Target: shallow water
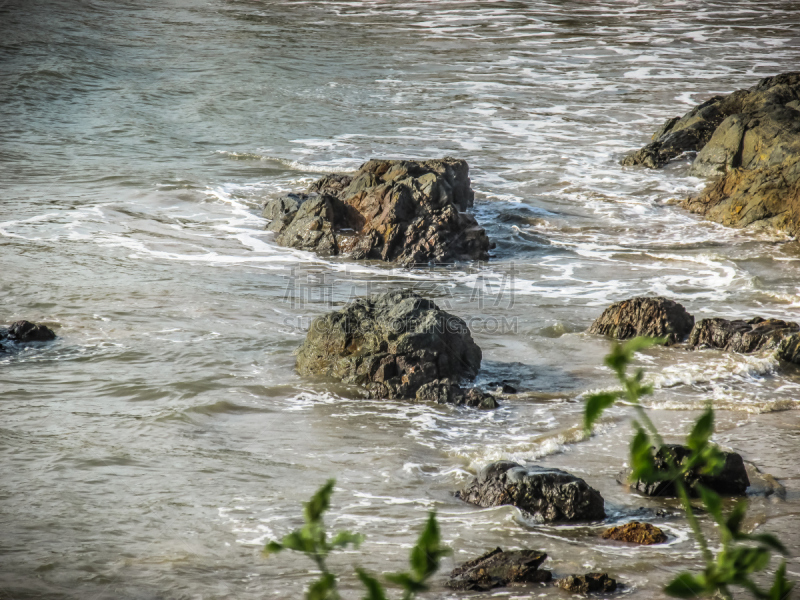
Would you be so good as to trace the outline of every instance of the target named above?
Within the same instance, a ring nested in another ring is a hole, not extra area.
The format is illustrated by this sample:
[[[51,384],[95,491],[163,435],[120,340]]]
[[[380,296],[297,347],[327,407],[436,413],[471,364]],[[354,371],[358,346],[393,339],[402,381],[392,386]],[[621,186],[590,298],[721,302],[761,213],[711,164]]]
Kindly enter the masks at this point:
[[[680,301],[696,316],[800,318],[800,246],[778,234],[738,231],[701,221],[670,204],[702,186],[681,160],[658,172],[618,167],[622,153],[641,146],[662,122],[713,95],[751,85],[760,77],[797,68],[800,16],[794,2],[478,2],[38,1],[0,1],[0,186],[0,245],[3,322],[24,318],[50,324],[60,339],[0,358],[3,421],[0,430],[0,596],[11,598],[300,598],[311,566],[301,556],[260,557],[261,545],[298,525],[301,503],[330,476],[338,479],[329,525],[366,533],[363,549],[341,557],[378,572],[399,570],[428,510],[438,510],[444,537],[456,551],[446,568],[495,546],[544,548],[557,575],[597,568],[617,576],[629,597],[659,598],[659,587],[680,569],[696,567],[699,556],[683,520],[648,513],[665,504],[627,493],[612,480],[626,459],[630,414],[613,409],[590,440],[580,435],[582,393],[613,383],[601,362],[609,342],[582,333],[608,303],[638,294],[662,294]],[[261,202],[279,192],[300,188],[326,172],[352,170],[371,157],[434,158],[447,154],[468,159],[477,200],[474,213],[498,245],[488,264],[409,270],[329,258],[275,246],[258,213]],[[292,354],[311,318],[358,295],[412,285],[469,321],[485,355],[479,384],[508,378],[522,391],[493,413],[363,400],[353,388],[297,377]],[[673,436],[682,433],[709,399],[719,408],[717,440],[780,479],[788,489],[786,501],[752,498],[749,526],[775,531],[799,554],[800,526],[797,453],[800,436],[800,374],[769,357],[655,348],[640,357],[656,385],[654,418]],[[578,473],[605,496],[611,522],[646,516],[672,535],[668,546],[633,549],[598,541],[601,525],[543,526],[527,523],[511,508],[477,509],[451,495],[483,463],[501,458],[542,463]],[[473,597],[567,597],[559,589],[506,590]],[[464,597],[444,590],[441,576],[430,598]],[[800,562],[792,558],[788,570],[799,579]]]

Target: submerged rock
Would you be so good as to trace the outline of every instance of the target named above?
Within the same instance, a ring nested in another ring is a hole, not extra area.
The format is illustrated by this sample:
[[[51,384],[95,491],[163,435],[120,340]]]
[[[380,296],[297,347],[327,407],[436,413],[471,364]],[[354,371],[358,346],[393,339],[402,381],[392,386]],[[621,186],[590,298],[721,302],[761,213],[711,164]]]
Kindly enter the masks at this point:
[[[56,334],[50,329],[44,325],[36,324],[28,321],[22,320],[14,323],[8,328],[0,328],[0,341],[7,340],[19,343],[38,342],[52,341],[56,338]]]
[[[478,408],[487,409],[497,408],[499,404],[494,396],[474,387],[466,390],[446,379],[440,380],[436,379],[419,387],[415,396],[416,400],[420,402],[434,402],[440,404],[446,404],[465,405]]]
[[[297,370],[302,374],[331,376],[348,383],[358,384],[368,389],[373,397],[413,399],[483,405],[489,403],[479,390],[463,390],[457,385],[460,380],[474,378],[480,367],[482,354],[462,319],[439,309],[435,303],[411,291],[400,291],[355,300],[339,310],[317,318],[312,323],[306,339],[297,351]]]
[[[694,324],[694,317],[686,311],[684,307],[678,303],[663,297],[636,297],[615,303],[608,307],[589,329],[589,333],[609,336],[618,339],[625,339],[638,336],[659,337],[667,337],[667,345],[681,342],[690,332]]]
[[[634,521],[623,525],[612,527],[603,532],[602,538],[643,545],[661,544],[667,541],[667,537],[661,529],[651,524]]]
[[[449,158],[424,161],[388,160],[371,160],[364,164],[354,176],[329,175],[312,184],[308,194],[291,194],[268,201],[262,215],[272,221],[267,228],[277,233],[276,240],[281,245],[315,251],[323,255],[349,254],[354,259],[376,259],[408,265],[426,263],[445,263],[460,260],[486,260],[492,244],[473,216],[465,211],[473,205],[474,194],[470,186],[467,161]]]
[[[599,492],[591,487],[583,480],[564,471],[533,466],[523,466],[511,461],[498,461],[485,466],[464,490],[455,494],[464,501],[484,507],[514,505],[537,520],[546,522],[559,521],[595,520],[605,518],[604,501]]]
[[[555,581],[556,586],[573,593],[611,592],[617,590],[617,581],[609,577],[607,573],[589,573],[585,575],[571,575],[565,578]]]
[[[750,484],[745,466],[740,454],[730,452],[722,452],[725,459],[724,467],[718,475],[702,475],[694,469],[684,475],[684,483],[690,495],[697,496],[695,485],[699,484],[725,496],[743,496]],[[616,478],[620,484],[629,485],[641,493],[650,496],[673,497],[677,495],[673,482],[669,480],[649,483],[641,480],[629,481],[631,469],[625,469]],[[687,461],[691,453],[688,447],[680,445],[665,445],[656,452],[654,461],[657,470],[665,472],[669,470],[669,457],[678,465]]]
[[[544,583],[553,579],[550,571],[538,568],[546,560],[547,554],[534,550],[504,551],[499,547],[465,563],[452,571],[451,578],[447,584],[450,588],[461,591],[485,591],[498,587],[503,587],[513,584]]]
[[[776,319],[763,319],[757,317],[749,320],[730,320],[719,318],[702,319],[696,323],[689,337],[689,345],[695,348],[715,348],[740,353],[750,353],[767,348],[775,348],[779,346],[783,339],[800,330],[800,325],[794,322],[788,322]]]

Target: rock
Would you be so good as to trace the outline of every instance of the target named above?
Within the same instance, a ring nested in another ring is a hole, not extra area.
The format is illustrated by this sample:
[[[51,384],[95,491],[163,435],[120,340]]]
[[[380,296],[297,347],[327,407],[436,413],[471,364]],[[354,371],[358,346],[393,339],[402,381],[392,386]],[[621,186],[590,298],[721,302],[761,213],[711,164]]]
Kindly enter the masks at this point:
[[[694,317],[686,311],[683,306],[671,300],[661,297],[636,297],[610,305],[592,325],[588,331],[591,334],[606,335],[620,340],[638,336],[659,337],[666,337],[668,345],[680,342],[690,333],[694,324]]]
[[[271,219],[268,229],[277,232],[276,243],[286,246],[311,250],[323,255],[349,254],[352,259],[377,259],[407,265],[427,263],[445,263],[460,260],[486,260],[492,244],[473,216],[465,211],[473,205],[474,194],[470,186],[469,169],[465,161],[452,158],[424,161],[370,160],[352,177],[344,175],[328,175],[311,185],[308,194],[291,194],[267,202],[262,216]]]
[[[56,338],[55,333],[47,327],[43,325],[38,325],[28,321],[22,320],[14,323],[9,327],[6,333],[7,339],[20,343],[50,341]]]
[[[535,550],[504,551],[499,547],[471,561],[465,563],[452,571],[451,578],[447,584],[450,588],[461,591],[485,591],[498,587],[503,587],[513,584],[543,583],[548,582],[553,578],[550,571],[538,568],[546,560],[547,554]]]
[[[740,353],[751,353],[766,348],[777,348],[785,338],[796,332],[800,331],[800,324],[774,319],[764,319],[756,317],[747,321],[743,320],[730,320],[719,318],[702,319],[696,323],[689,336],[689,346],[696,348],[715,348]]]
[[[717,475],[701,475],[695,470],[689,471],[684,477],[684,483],[689,493],[693,496],[698,496],[695,487],[698,483],[722,495],[729,496],[740,496],[745,494],[746,490],[750,484],[744,462],[739,454],[731,452],[722,452],[725,459],[725,464],[721,472]],[[639,480],[629,482],[630,469],[626,469],[619,474],[616,479],[620,484],[629,485],[641,493],[649,496],[674,497],[676,492],[673,482],[668,480],[649,483]],[[665,445],[655,453],[655,465],[657,470],[668,471],[668,456],[672,455],[672,460],[678,465],[689,459],[690,451],[688,447],[680,445]]]
[[[535,466],[523,466],[511,461],[498,461],[485,466],[466,488],[455,495],[463,500],[484,507],[514,505],[537,520],[546,522],[559,521],[596,520],[605,518],[604,501],[599,492],[592,488],[583,480],[561,470],[544,468]]]
[[[358,299],[341,309],[315,319],[312,323],[306,339],[296,352],[298,373],[309,375],[325,375],[365,387],[373,397],[415,399],[485,405],[486,401],[479,391],[463,390],[456,385],[460,380],[474,378],[480,367],[482,352],[473,340],[466,324],[462,319],[439,309],[434,302],[408,290]]]
[[[800,334],[795,333],[785,337],[781,342],[777,354],[779,358],[787,362],[800,365]]]
[[[606,539],[645,545],[659,544],[667,541],[667,537],[660,528],[648,523],[642,523],[637,521],[633,521],[624,525],[612,527],[603,532],[602,537]]]
[[[782,500],[786,500],[786,489],[781,483],[770,474],[762,472],[757,466],[752,463],[746,462],[745,466],[750,484],[746,492],[748,496],[760,496],[776,498]]]
[[[585,575],[572,575],[556,581],[555,585],[570,592],[575,593],[612,592],[616,590],[617,586],[616,580],[609,577],[607,573],[589,573]]]
[[[500,406],[495,397],[477,388],[464,389],[447,379],[437,380],[421,385],[416,394],[416,401],[421,402],[434,402],[440,404],[447,404],[464,405],[484,409],[493,409]]]

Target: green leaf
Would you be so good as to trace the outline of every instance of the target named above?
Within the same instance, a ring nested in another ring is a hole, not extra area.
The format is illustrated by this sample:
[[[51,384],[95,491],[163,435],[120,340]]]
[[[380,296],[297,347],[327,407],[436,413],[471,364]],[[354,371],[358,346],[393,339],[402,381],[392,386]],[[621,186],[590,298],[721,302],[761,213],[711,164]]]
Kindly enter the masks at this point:
[[[722,499],[717,493],[699,484],[695,486],[706,509],[714,518],[717,522],[722,525],[725,523],[722,512]]]
[[[655,466],[651,441],[645,430],[639,426],[638,430],[631,443],[631,469],[632,467],[631,479],[635,480],[638,479],[647,482],[652,482],[658,480]]]
[[[701,450],[707,445],[714,430],[714,415],[712,407],[708,407],[697,421],[692,430],[687,438],[687,446],[692,450],[697,452]]]
[[[388,581],[397,585],[411,594],[416,594],[427,590],[427,586],[419,581],[409,573],[397,573],[395,574],[388,574],[385,576]]]
[[[760,534],[756,534],[740,535],[740,539],[742,539],[757,542],[764,546],[772,549],[784,555],[788,555],[788,550],[774,535],[767,533],[762,533]]]
[[[671,582],[664,589],[665,593],[672,597],[683,598],[695,598],[699,596],[708,595],[715,590],[708,588],[702,576],[696,576],[689,573],[681,573]]]
[[[584,427],[587,432],[592,430],[593,425],[606,409],[612,406],[619,397],[619,392],[601,392],[589,396],[586,400],[584,420]]]
[[[786,570],[786,562],[783,561],[775,574],[774,582],[769,592],[769,600],[787,600],[794,586],[794,583],[788,581],[785,576]]]
[[[361,534],[356,534],[346,531],[342,531],[337,534],[330,543],[330,548],[340,547],[344,547],[351,544],[357,548],[364,541],[365,537]]]
[[[330,507],[330,498],[332,494],[335,483],[335,479],[329,479],[315,494],[308,502],[304,504],[304,517],[307,523],[316,523],[320,522],[323,514]]]
[[[766,549],[762,547],[737,547],[728,552],[731,558],[732,567],[732,571],[738,575],[746,575],[763,569],[768,565],[770,557],[770,552]]]
[[[339,595],[336,591],[336,580],[333,574],[325,573],[320,579],[311,585],[306,595],[306,600],[334,600],[339,598]]]
[[[411,564],[412,572],[418,581],[423,581],[438,570],[440,559],[452,552],[447,548],[441,546],[440,534],[435,512],[431,512],[424,528],[420,535],[416,544],[411,553]]]
[[[289,533],[285,536],[282,541],[283,548],[313,554],[315,550],[315,545],[313,539],[303,535],[304,530],[300,530]]]
[[[266,556],[279,553],[284,549],[283,545],[275,541],[271,541],[264,547],[263,554]]]
[[[367,590],[367,593],[362,600],[387,600],[385,592],[379,581],[364,570],[358,567],[356,571],[359,579]]]
[[[724,525],[735,539],[739,538],[741,526],[746,515],[747,505],[747,500],[740,500],[734,507]]]

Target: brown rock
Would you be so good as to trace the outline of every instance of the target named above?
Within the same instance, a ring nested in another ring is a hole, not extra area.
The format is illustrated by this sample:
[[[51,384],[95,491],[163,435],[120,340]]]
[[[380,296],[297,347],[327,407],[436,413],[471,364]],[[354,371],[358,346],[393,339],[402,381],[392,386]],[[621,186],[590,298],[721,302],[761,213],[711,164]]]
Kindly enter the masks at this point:
[[[577,593],[608,592],[612,592],[616,590],[617,586],[617,581],[609,577],[607,573],[589,573],[585,575],[572,575],[556,581],[555,585],[570,592]]]
[[[607,539],[644,545],[660,544],[667,541],[667,537],[661,529],[650,524],[634,521],[624,525],[612,527],[603,532],[602,537]]]
[[[713,348],[740,353],[750,353],[767,348],[775,348],[779,346],[783,339],[800,330],[800,325],[794,322],[787,322],[776,319],[764,319],[756,317],[747,321],[741,320],[730,320],[719,318],[702,319],[696,323],[689,337],[689,345],[695,348]]]
[[[694,324],[694,317],[687,312],[683,306],[671,300],[661,297],[636,297],[613,304],[593,323],[588,332],[592,334],[606,335],[618,339],[625,339],[638,336],[665,337],[668,345],[680,342],[689,334]]]
[[[547,554],[535,550],[504,551],[499,547],[465,563],[452,571],[450,580],[447,584],[450,588],[461,591],[486,591],[493,588],[507,586],[511,584],[542,583],[548,582],[553,578],[550,571],[539,569],[540,565],[546,560]]]

